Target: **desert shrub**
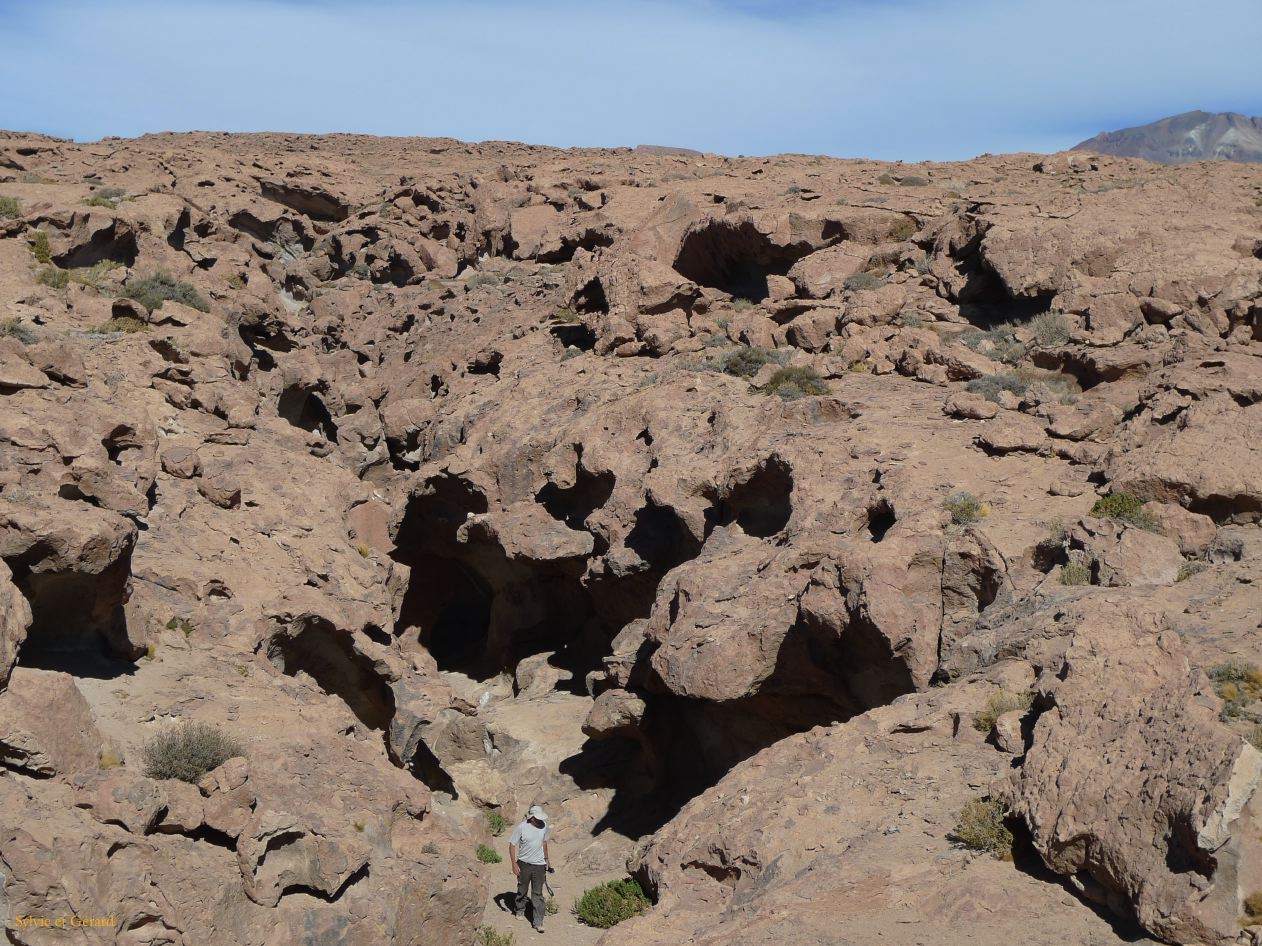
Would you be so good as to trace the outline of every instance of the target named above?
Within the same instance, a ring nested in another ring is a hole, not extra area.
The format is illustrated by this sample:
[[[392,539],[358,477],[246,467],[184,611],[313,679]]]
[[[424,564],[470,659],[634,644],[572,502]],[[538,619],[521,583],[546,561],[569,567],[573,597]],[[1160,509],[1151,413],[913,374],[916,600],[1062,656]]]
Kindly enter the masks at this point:
[[[476,849],[476,857],[481,863],[488,864],[497,864],[502,862],[502,858],[500,854],[492,848],[484,844],[479,844]]]
[[[1262,750],[1262,725],[1254,725],[1245,736],[1246,740],[1257,749]]]
[[[1011,860],[1014,838],[1005,823],[1005,806],[997,799],[976,798],[969,801],[959,814],[959,820],[950,836],[967,849],[990,854],[1000,860]]]
[[[69,283],[69,272],[54,266],[49,265],[42,268],[37,275],[37,282],[42,285],[55,289],[64,289]]]
[[[205,775],[231,758],[244,754],[242,746],[216,727],[207,724],[186,722],[175,728],[159,734],[144,746],[143,753],[145,775],[155,779],[176,779],[195,784]]]
[[[1025,355],[1025,346],[1014,337],[1018,326],[1012,323],[1000,323],[987,329],[977,329],[963,333],[960,337],[960,341],[972,350],[980,352],[1005,364],[1015,364]]]
[[[888,173],[882,173],[878,178],[878,183],[886,185],[893,185],[897,183],[896,179]]]
[[[160,308],[165,301],[173,301],[203,312],[209,312],[209,306],[192,285],[178,280],[166,272],[157,272],[144,277],[128,280],[123,295],[138,302],[151,312]]]
[[[1069,586],[1090,585],[1092,576],[1091,568],[1083,563],[1072,562],[1062,566],[1060,570],[1059,579],[1061,584]]]
[[[16,317],[0,319],[0,337],[12,337],[24,345],[33,343],[36,339],[35,334]]]
[[[82,202],[86,205],[113,209],[126,197],[126,190],[116,187],[102,187]]]
[[[1002,391],[1007,391],[1019,397],[1025,393],[1029,386],[1028,382],[1013,372],[1005,372],[1000,374],[986,376],[969,381],[966,386],[966,390],[972,393],[981,394],[985,399],[998,403]]]
[[[560,308],[555,311],[553,317],[554,321],[566,324],[575,324],[581,322],[581,316],[575,310],[568,308]]]
[[[478,931],[474,946],[513,946],[514,936],[512,932],[501,933],[488,925],[483,925]]]
[[[575,902],[573,911],[580,921],[589,926],[602,929],[608,929],[620,922],[641,914],[648,910],[651,904],[637,881],[629,879],[616,880],[588,889]]]
[[[1240,716],[1245,706],[1262,697],[1262,670],[1252,663],[1234,659],[1216,665],[1209,670],[1208,675],[1214,686],[1215,691],[1225,704],[1222,713],[1225,719]]]
[[[1151,532],[1160,532],[1160,526],[1155,516],[1143,508],[1145,502],[1138,497],[1125,493],[1111,493],[1095,501],[1090,513],[1094,517],[1107,518]]]
[[[20,204],[16,198],[5,196],[0,196],[0,218],[11,219],[18,217],[21,213]]]
[[[900,242],[910,239],[916,233],[919,228],[917,223],[912,218],[904,217],[899,223],[895,225],[889,233],[889,240]]]
[[[1032,705],[1032,695],[1028,693],[1024,694],[1014,694],[1004,691],[990,695],[983,710],[974,715],[972,722],[973,728],[985,735],[989,735],[994,728],[996,721],[1004,714],[1014,710],[1028,710]]]
[[[132,334],[147,331],[149,328],[148,324],[132,316],[116,316],[99,325],[96,331],[105,334]]]
[[[884,285],[885,281],[878,275],[868,272],[859,272],[846,277],[843,284],[846,289],[854,291],[874,290]]]
[[[555,897],[548,897],[545,902],[545,912],[547,916],[557,915],[559,912],[559,905]]]
[[[797,185],[791,185],[784,191],[785,195],[796,195],[802,193],[803,189]]]
[[[68,279],[73,282],[99,290],[104,283],[106,276],[111,272],[120,268],[122,264],[111,260],[101,260],[91,266],[75,268],[67,271]]]
[[[915,175],[909,175],[902,178],[899,184],[904,187],[924,187],[929,185],[930,181],[926,177]]]
[[[1035,316],[1031,323],[1038,346],[1045,348],[1057,347],[1067,343],[1070,336],[1070,322],[1064,314],[1059,312],[1046,312]]]
[[[958,492],[946,498],[943,502],[943,507],[950,515],[953,524],[963,526],[975,524],[987,515],[988,511],[978,498],[969,492]]]
[[[1250,925],[1262,924],[1262,891],[1254,891],[1245,897],[1243,903],[1245,918]]]
[[[1176,580],[1180,582],[1184,581],[1206,570],[1208,566],[1205,562],[1199,561],[1187,561],[1182,564],[1177,575]]]
[[[166,629],[182,632],[187,640],[195,630],[195,625],[186,618],[176,616],[171,618],[165,625]]]
[[[754,305],[753,301],[749,299],[736,297],[732,301],[732,307],[735,311],[740,312],[748,311],[753,309]]]
[[[491,273],[477,273],[470,278],[466,283],[467,288],[471,289],[498,286],[504,282],[503,277],[497,274]]]
[[[828,394],[830,389],[825,379],[814,369],[808,366],[801,367],[782,367],[773,374],[763,389],[766,394],[777,394],[785,400],[793,400],[806,396]]]
[[[28,237],[29,245],[32,253],[38,263],[47,264],[51,263],[51,255],[48,234],[42,230],[33,230]]]
[[[233,273],[227,277],[226,283],[232,290],[241,290],[246,288],[247,284],[246,279],[239,273]]]
[[[488,811],[486,814],[488,828],[493,836],[499,837],[503,834],[506,828],[506,823],[501,813],[494,811]]]
[[[774,360],[773,355],[760,347],[741,345],[724,354],[716,364],[723,373],[739,377],[753,377],[766,365]]]
[[[111,747],[106,747],[100,751],[98,758],[98,766],[100,770],[107,770],[119,767],[124,764],[124,760],[117,751],[117,750]]]

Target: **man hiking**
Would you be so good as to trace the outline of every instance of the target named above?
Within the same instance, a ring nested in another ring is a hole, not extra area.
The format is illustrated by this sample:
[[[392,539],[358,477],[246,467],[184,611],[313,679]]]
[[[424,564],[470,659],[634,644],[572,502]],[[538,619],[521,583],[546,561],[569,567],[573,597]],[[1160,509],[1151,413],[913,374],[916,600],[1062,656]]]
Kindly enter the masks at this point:
[[[542,933],[545,910],[543,891],[547,872],[550,867],[548,848],[550,833],[546,814],[540,806],[534,805],[529,808],[526,818],[514,829],[509,842],[509,858],[514,874],[518,879],[518,887],[514,915],[521,915],[526,905],[528,889],[530,893],[533,926],[537,932]]]

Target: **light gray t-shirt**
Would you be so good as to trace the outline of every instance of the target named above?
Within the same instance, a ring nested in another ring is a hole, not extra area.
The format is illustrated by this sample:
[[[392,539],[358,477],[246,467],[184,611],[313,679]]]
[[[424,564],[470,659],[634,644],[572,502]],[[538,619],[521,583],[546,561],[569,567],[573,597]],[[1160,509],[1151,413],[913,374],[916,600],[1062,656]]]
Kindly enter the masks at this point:
[[[518,861],[528,864],[537,865],[546,865],[546,859],[544,853],[544,843],[550,839],[550,828],[547,824],[542,828],[537,828],[526,819],[515,828],[510,838],[510,844],[516,848]]]

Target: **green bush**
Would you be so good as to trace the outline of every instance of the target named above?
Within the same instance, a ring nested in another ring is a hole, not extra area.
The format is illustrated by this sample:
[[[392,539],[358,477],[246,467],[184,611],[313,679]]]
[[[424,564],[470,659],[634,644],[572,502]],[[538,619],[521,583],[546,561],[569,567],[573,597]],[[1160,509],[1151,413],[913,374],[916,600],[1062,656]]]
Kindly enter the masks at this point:
[[[10,219],[17,218],[21,213],[20,203],[16,198],[5,196],[0,196],[0,218]]]
[[[559,913],[559,905],[555,897],[548,897],[545,902],[545,914],[551,916]]]
[[[116,316],[99,325],[95,331],[105,334],[132,334],[146,331],[150,328],[148,324],[132,316]]]
[[[51,260],[50,248],[48,234],[42,230],[35,230],[30,233],[28,238],[31,251],[37,262],[43,264],[49,264]]]
[[[1062,312],[1046,312],[1038,315],[1030,322],[1034,331],[1037,344],[1044,348],[1052,348],[1061,346],[1069,342],[1071,326],[1069,320]]]
[[[488,811],[486,814],[488,828],[493,836],[498,837],[502,835],[506,828],[506,822],[502,815],[496,811]]]
[[[497,931],[489,925],[483,925],[478,931],[474,946],[513,946],[514,936],[512,932],[502,933]]]
[[[1092,571],[1090,567],[1083,563],[1072,562],[1064,565],[1060,568],[1059,579],[1061,584],[1071,586],[1087,585],[1091,583]]]
[[[902,178],[899,182],[900,186],[907,187],[924,187],[929,185],[930,181],[926,177],[915,175],[909,175]]]
[[[1025,355],[1026,347],[1014,337],[1018,327],[1013,323],[999,323],[987,329],[976,329],[963,333],[960,337],[960,341],[971,349],[1006,364],[1015,364]]]
[[[1012,860],[1013,836],[1005,823],[1005,807],[998,799],[975,798],[969,801],[959,814],[959,820],[951,835],[953,839],[969,850],[988,853],[1000,860]]]
[[[502,862],[502,858],[500,854],[492,848],[484,844],[479,844],[476,849],[476,857],[481,863],[488,864],[497,864]]]
[[[885,281],[874,273],[866,272],[858,272],[846,277],[842,284],[847,290],[856,291],[874,290],[884,285]]]
[[[1231,718],[1242,715],[1244,707],[1262,697],[1262,670],[1252,663],[1233,659],[1212,667],[1208,673],[1209,678],[1213,682],[1215,691],[1225,704],[1221,714],[1225,718]]]
[[[991,733],[999,717],[1013,710],[1029,710],[1032,705],[1033,699],[1032,694],[1012,694],[1005,691],[990,694],[983,710],[974,715],[972,722],[973,728],[987,736]]]
[[[608,929],[622,921],[639,915],[647,911],[651,904],[637,881],[629,879],[616,880],[588,889],[574,903],[573,912],[583,924],[597,928]]]
[[[69,280],[98,290],[103,286],[106,275],[115,270],[121,268],[122,264],[111,260],[101,260],[91,266],[75,268],[67,271]]]
[[[55,266],[50,265],[41,269],[37,275],[37,282],[42,285],[55,289],[65,289],[69,283],[69,273]]]
[[[195,784],[205,775],[229,759],[243,754],[243,747],[216,727],[207,724],[186,722],[175,728],[159,734],[144,746],[143,753],[145,775],[155,779],[174,779]]]
[[[986,376],[969,381],[966,386],[966,390],[972,393],[980,394],[987,400],[998,403],[1002,392],[1007,391],[1018,397],[1023,396],[1029,387],[1029,383],[1014,373],[1007,372],[1000,374]]]
[[[173,301],[203,312],[209,312],[209,306],[192,285],[178,280],[166,272],[158,272],[141,278],[135,278],[128,281],[123,294],[143,305],[150,312],[157,310],[167,301]]]
[[[115,209],[119,203],[126,197],[126,192],[123,188],[111,187],[105,187],[100,189],[83,201],[84,205],[102,207],[108,209]]]
[[[878,183],[886,185],[893,185],[897,183],[896,179],[888,173],[882,173],[878,178]]]
[[[24,345],[33,343],[36,339],[35,334],[16,317],[0,319],[0,336],[14,338]]]
[[[975,524],[987,515],[988,511],[978,498],[969,492],[958,492],[943,500],[943,508],[950,514],[952,523],[956,525],[965,526]]]
[[[1151,532],[1160,532],[1160,525],[1156,517],[1143,508],[1144,500],[1130,494],[1122,493],[1111,493],[1095,501],[1090,513],[1093,516],[1110,519]]]
[[[825,379],[812,367],[782,367],[774,373],[762,390],[767,394],[778,394],[783,400],[794,400],[806,396],[829,394],[829,387]]]
[[[766,365],[774,361],[774,356],[760,347],[741,345],[724,354],[719,360],[717,365],[723,373],[739,377],[753,377]]]

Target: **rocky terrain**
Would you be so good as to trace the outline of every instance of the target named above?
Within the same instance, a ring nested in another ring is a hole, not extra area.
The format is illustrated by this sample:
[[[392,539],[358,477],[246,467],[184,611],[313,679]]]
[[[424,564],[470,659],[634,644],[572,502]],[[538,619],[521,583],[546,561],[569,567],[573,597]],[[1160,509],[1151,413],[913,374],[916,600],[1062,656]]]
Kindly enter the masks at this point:
[[[1208,160],[1224,160],[1246,162],[1262,162],[1262,120],[1235,113],[1214,113],[1191,111],[1141,126],[1103,133],[1077,145],[1074,150],[1124,157],[1134,157],[1167,164],[1175,164]]]
[[[493,813],[514,824],[532,802],[554,814],[561,909],[542,942],[628,944],[1262,943],[1261,739],[1262,647],[1262,169],[1234,163],[1169,166],[1090,154],[987,156],[968,163],[911,165],[801,157],[730,159],[659,148],[582,151],[433,139],[193,134],[81,143],[8,133],[0,136],[0,862],[10,943],[469,945],[483,923],[527,935],[492,902],[512,885],[507,866],[478,863]],[[219,726],[242,750],[196,784],[145,775],[144,746],[183,720]],[[631,872],[656,906],[605,933],[577,926],[565,908],[584,885]],[[989,853],[963,842],[961,812],[978,805],[998,812],[1013,840]],[[110,918],[106,926],[40,926],[65,917]]]

